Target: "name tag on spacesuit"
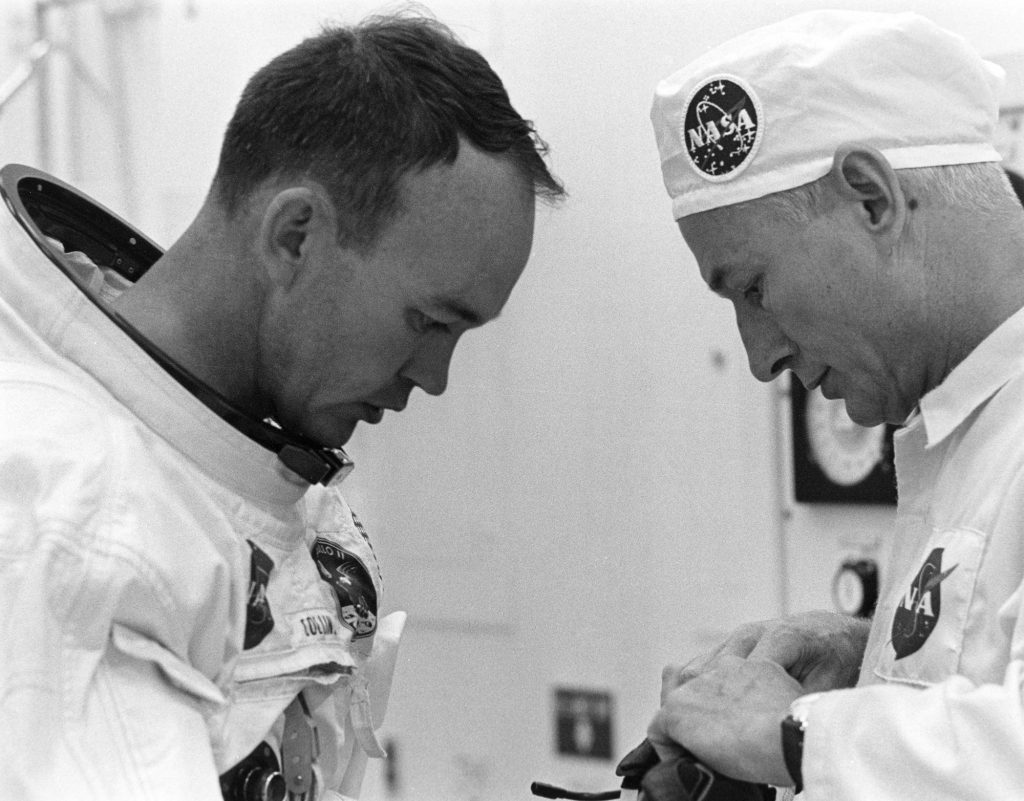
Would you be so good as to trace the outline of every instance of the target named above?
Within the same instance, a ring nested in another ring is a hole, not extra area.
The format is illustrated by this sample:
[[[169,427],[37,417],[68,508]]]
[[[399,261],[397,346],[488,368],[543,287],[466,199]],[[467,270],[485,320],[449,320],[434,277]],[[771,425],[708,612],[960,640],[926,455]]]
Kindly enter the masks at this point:
[[[337,616],[331,610],[324,608],[318,609],[308,609],[288,615],[288,620],[292,643],[296,647],[311,639],[327,640],[337,637],[341,629],[341,625]]]

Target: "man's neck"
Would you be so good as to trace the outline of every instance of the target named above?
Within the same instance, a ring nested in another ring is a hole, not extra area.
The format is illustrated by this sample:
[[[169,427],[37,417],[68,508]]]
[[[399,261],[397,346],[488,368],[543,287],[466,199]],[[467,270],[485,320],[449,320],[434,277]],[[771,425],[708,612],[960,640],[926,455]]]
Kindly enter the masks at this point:
[[[246,258],[228,229],[208,213],[201,213],[195,222],[142,277],[113,302],[113,309],[143,336],[195,376],[245,412],[262,417],[256,385],[257,361],[257,332],[262,291],[250,269],[251,260]]]

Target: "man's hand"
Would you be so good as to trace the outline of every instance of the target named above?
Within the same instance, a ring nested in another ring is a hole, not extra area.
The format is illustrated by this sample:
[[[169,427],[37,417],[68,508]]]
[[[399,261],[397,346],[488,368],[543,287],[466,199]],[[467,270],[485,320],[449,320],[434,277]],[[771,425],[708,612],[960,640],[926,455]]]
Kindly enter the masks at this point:
[[[662,703],[674,689],[712,669],[725,657],[740,657],[775,662],[801,684],[801,694],[852,687],[857,680],[870,626],[870,621],[822,611],[814,611],[773,620],[747,624],[736,629],[730,637],[716,649],[683,665],[669,665],[662,672]]]
[[[727,776],[750,782],[783,786],[792,784],[782,756],[780,724],[793,700],[803,693],[801,685],[777,664],[763,659],[746,659],[730,654],[720,654],[714,665],[663,695],[663,705],[648,728],[648,737],[663,758],[670,758],[682,744],[706,765]]]

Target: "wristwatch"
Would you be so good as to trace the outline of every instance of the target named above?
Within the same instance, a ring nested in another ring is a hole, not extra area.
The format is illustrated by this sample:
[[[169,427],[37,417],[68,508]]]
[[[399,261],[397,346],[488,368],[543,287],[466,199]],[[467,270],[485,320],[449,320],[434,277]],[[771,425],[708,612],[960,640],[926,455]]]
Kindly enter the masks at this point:
[[[791,706],[789,714],[784,718],[781,724],[781,735],[783,756],[786,767],[795,784],[795,793],[801,793],[803,788],[802,771],[802,760],[805,734],[809,709],[813,700],[812,695],[799,697]]]

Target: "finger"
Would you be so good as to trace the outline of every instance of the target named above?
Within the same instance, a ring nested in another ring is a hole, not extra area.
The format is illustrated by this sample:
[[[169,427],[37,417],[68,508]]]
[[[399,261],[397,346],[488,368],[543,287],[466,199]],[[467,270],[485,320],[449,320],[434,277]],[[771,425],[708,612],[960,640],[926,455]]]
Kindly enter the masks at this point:
[[[749,658],[773,662],[782,666],[791,672],[795,669],[801,669],[808,656],[807,638],[785,627],[778,627],[767,636],[763,637],[749,653]]]
[[[839,676],[848,674],[845,656],[841,649],[833,647],[828,639],[805,631],[783,627],[764,640],[751,652],[751,658],[773,662],[781,666],[809,692],[836,688]]]
[[[661,761],[672,761],[686,755],[687,751],[679,744],[671,740],[657,740],[651,739],[651,743]]]
[[[686,667],[676,663],[667,664],[662,670],[660,697],[660,703],[664,704],[666,698],[671,692],[685,681],[683,677]]]
[[[753,623],[740,626],[730,634],[728,638],[711,651],[693,660],[685,666],[681,672],[679,683],[683,683],[720,666],[724,660],[743,659],[748,658],[764,636],[766,626],[762,623]]]
[[[662,668],[662,684],[665,685],[669,684],[678,685],[678,677],[685,669],[689,663],[669,663]]]
[[[765,638],[769,630],[767,622],[755,622],[742,625],[735,629],[722,645],[717,650],[716,656],[726,654],[737,657],[745,658],[749,657],[751,653]]]
[[[664,710],[660,710],[653,718],[648,728],[647,738],[662,761],[678,758],[684,754],[685,750],[681,744],[677,742],[670,732],[671,718]]]
[[[753,623],[739,627],[724,641],[712,650],[693,659],[682,667],[672,664],[663,669],[661,700],[663,704],[666,697],[671,691],[719,665],[723,658],[746,658],[757,645],[763,634],[765,626],[761,623]]]
[[[674,690],[712,668],[722,652],[723,644],[713,651],[699,656],[682,665],[675,662],[664,667],[662,672],[661,703],[663,704],[670,693]]]
[[[670,693],[679,687],[698,677],[708,670],[713,668],[721,654],[721,646],[716,651],[696,657],[684,665],[670,664],[664,668],[662,674],[661,703],[663,704]]]

